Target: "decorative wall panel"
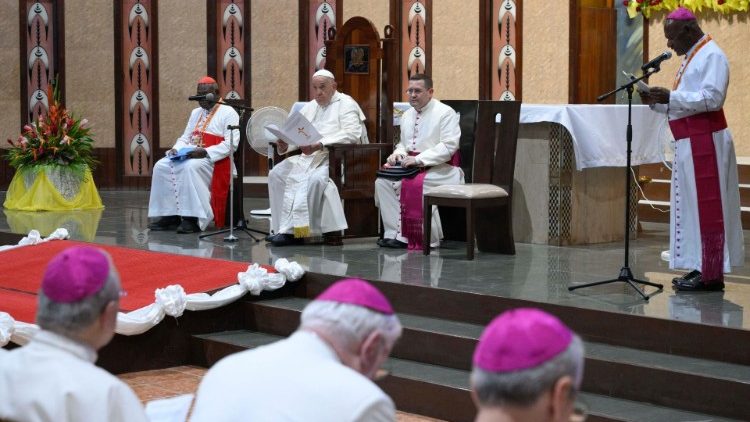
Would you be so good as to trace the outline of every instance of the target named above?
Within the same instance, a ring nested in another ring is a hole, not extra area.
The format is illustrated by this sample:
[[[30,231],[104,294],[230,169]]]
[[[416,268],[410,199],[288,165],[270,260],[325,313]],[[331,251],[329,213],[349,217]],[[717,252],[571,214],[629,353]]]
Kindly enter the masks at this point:
[[[521,100],[521,10],[522,0],[483,0],[481,5],[480,24],[480,97],[486,99],[511,101],[516,100]]]
[[[120,176],[150,176],[154,161],[157,129],[158,121],[158,102],[156,94],[157,68],[157,21],[156,16],[157,0],[121,0],[115,9],[116,67],[116,113],[118,161],[122,167],[118,172]]]
[[[222,98],[250,100],[250,35],[249,0],[209,0],[208,20],[208,74],[216,78]]]
[[[57,77],[57,86],[64,102],[63,57],[63,1],[48,1],[22,1],[20,6],[21,52],[22,79],[21,86],[21,126],[36,119],[39,115],[47,113],[49,103],[47,87]]]
[[[400,49],[401,87],[408,87],[408,79],[413,74],[420,73],[431,74],[432,34],[432,0],[391,0],[391,21],[395,26],[400,36]],[[404,101],[408,99],[406,93],[401,93]]]
[[[311,99],[313,95],[310,83],[310,79],[315,71],[325,68],[326,62],[326,53],[325,42],[329,37],[329,30],[339,28],[342,24],[343,9],[341,4],[343,0],[300,0],[299,14],[300,18],[300,100],[304,101]]]

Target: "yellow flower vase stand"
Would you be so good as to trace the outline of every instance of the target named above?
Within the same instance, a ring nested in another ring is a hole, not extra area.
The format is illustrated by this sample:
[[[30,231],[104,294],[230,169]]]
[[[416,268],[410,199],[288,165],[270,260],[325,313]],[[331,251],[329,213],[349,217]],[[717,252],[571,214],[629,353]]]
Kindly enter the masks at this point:
[[[61,211],[80,210],[103,209],[104,207],[95,185],[90,169],[86,168],[83,174],[65,166],[44,166],[35,168],[28,168],[17,170],[9,186],[4,204],[5,209],[24,211]]]

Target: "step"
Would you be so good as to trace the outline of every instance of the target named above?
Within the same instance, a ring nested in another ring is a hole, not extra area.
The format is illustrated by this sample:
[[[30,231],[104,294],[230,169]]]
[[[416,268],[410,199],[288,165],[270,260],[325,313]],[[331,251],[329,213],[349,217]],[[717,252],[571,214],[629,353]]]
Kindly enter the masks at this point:
[[[750,403],[736,403],[735,397],[750,396],[750,366],[690,357],[586,341],[586,374],[583,387],[585,391],[634,400],[654,402],[661,405],[733,417],[739,417],[750,414]],[[404,329],[402,337],[392,352],[392,357],[461,370],[470,370],[472,354],[483,328],[479,325],[406,314],[398,314]],[[281,336],[290,335],[297,327],[300,312],[310,300],[296,297],[286,297],[271,300],[246,303],[254,316],[255,325],[248,328]],[[696,391],[701,391],[704,399],[695,401]]]
[[[653,317],[631,313],[583,308],[569,305],[543,302],[433,287],[413,285],[383,281],[371,280],[370,282],[388,297],[395,310],[409,314],[481,325],[487,325],[493,317],[506,310],[521,307],[536,307],[556,315],[586,340],[675,355],[681,355],[746,365],[750,365],[750,356],[745,347],[737,347],[738,344],[750,344],[750,330],[738,328]],[[303,298],[311,298],[316,296],[338,279],[334,276],[310,273],[294,294]],[[701,347],[708,343],[713,347]]]
[[[445,420],[458,421],[472,421],[476,412],[469,393],[469,371],[450,368],[395,358],[389,358],[382,367],[389,374],[377,383],[391,396],[399,410]],[[730,421],[730,420],[693,412],[685,411],[590,393],[581,393],[580,397],[588,406],[591,421]],[[195,347],[205,350],[222,351],[223,355],[214,354],[206,366],[210,366],[222,357],[235,352],[269,344],[284,337],[274,335],[241,330],[192,336]]]

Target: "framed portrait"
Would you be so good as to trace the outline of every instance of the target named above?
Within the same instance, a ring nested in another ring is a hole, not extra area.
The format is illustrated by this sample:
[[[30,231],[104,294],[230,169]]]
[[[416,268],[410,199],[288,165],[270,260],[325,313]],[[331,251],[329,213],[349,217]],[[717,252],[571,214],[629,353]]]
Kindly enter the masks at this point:
[[[353,45],[344,45],[345,61],[344,59],[345,66],[344,73],[366,74],[369,73],[369,67],[370,53],[368,45],[363,45],[353,44]]]

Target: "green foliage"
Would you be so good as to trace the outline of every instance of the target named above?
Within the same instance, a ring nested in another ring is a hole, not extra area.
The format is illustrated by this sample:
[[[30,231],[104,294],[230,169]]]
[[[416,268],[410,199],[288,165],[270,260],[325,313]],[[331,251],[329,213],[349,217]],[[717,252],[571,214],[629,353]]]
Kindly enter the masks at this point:
[[[60,104],[59,91],[50,85],[48,89],[48,97],[50,101],[49,109],[46,114],[39,117],[32,123],[25,125],[16,141],[8,139],[8,143],[12,146],[5,155],[11,166],[18,170],[50,166],[68,166],[76,172],[83,173],[87,167],[93,170],[97,162],[93,156],[93,139],[90,129],[87,125],[87,120],[76,118]]]

